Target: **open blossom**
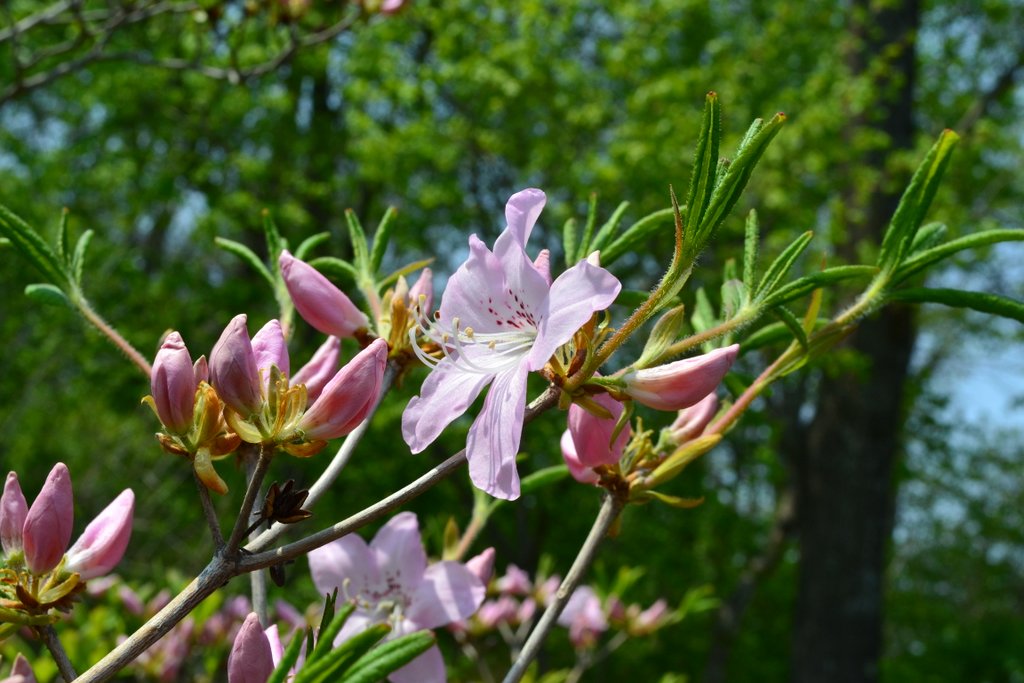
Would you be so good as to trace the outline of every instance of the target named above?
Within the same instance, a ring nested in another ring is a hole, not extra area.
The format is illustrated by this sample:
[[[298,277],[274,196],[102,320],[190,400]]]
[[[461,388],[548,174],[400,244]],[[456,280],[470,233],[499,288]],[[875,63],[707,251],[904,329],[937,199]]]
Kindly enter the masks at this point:
[[[737,357],[739,346],[735,344],[702,355],[677,361],[660,366],[630,372],[623,376],[626,392],[636,401],[657,410],[675,411],[692,406],[714,391],[730,368]]]
[[[73,526],[73,496],[70,475],[65,464],[58,462],[51,471],[41,491],[29,509],[19,486],[16,473],[9,472],[0,504],[0,527],[3,531],[3,549],[9,564],[18,564],[23,561],[28,570],[37,576],[53,570],[67,554],[66,572],[77,572],[83,581],[108,573],[122,558],[131,535],[134,495],[131,490],[125,490],[91,522],[69,551],[68,546]]]
[[[468,618],[478,609],[485,596],[485,587],[472,570],[460,562],[442,561],[428,566],[416,517],[413,513],[405,512],[397,515],[380,529],[369,545],[354,533],[310,552],[309,559],[314,584],[323,595],[338,589],[339,597],[356,605],[336,640],[337,644],[377,623],[390,623],[393,637],[425,629],[432,629]],[[444,664],[439,649],[436,645],[388,677],[394,683],[432,683],[446,680]]]
[[[492,385],[481,410],[469,431],[466,449],[472,483],[497,498],[514,499],[520,495],[519,478],[515,463],[525,410],[527,373],[542,369],[560,346],[567,343],[594,313],[610,306],[622,287],[612,274],[587,260],[579,263],[551,282],[543,257],[535,263],[526,255],[525,245],[547,198],[539,189],[527,189],[512,196],[506,206],[507,226],[490,251],[474,234],[469,238],[470,256],[449,280],[435,320],[423,320],[423,332],[442,349],[444,356],[439,362],[421,354],[421,358],[435,366],[423,385],[419,396],[412,398],[403,415],[403,435],[414,454],[426,449],[447,425],[464,413],[487,385]]]

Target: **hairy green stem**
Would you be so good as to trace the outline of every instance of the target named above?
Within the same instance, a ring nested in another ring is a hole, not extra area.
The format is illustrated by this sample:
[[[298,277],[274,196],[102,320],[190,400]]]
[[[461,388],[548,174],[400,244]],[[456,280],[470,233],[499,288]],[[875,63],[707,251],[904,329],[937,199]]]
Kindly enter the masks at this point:
[[[151,377],[152,368],[150,362],[96,312],[85,298],[79,295],[73,298],[74,303],[83,317],[111,342],[137,367],[144,373],[147,378]]]

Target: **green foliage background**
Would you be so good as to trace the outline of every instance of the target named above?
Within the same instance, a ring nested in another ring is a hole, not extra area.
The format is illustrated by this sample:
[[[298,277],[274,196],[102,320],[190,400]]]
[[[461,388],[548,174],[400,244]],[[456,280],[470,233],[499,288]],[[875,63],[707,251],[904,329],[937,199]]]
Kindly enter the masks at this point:
[[[400,211],[391,263],[434,256],[436,273],[449,274],[463,257],[469,232],[491,242],[501,228],[503,201],[519,187],[540,186],[550,199],[534,243],[557,250],[561,224],[569,217],[583,218],[590,193],[596,193],[602,217],[628,199],[627,222],[668,205],[667,186],[685,187],[704,94],[715,89],[725,105],[725,151],[732,150],[751,119],[785,111],[790,121],[762,162],[744,199],[703,261],[696,283],[713,282],[723,260],[741,253],[742,212],[757,207],[771,253],[808,228],[817,230],[816,254],[829,254],[829,237],[845,229],[845,197],[912,166],[944,126],[965,134],[931,216],[958,232],[996,225],[1022,227],[1020,86],[998,94],[971,118],[997,76],[1022,58],[1015,32],[1024,22],[1020,2],[933,2],[924,7],[915,102],[921,144],[912,154],[887,154],[888,141],[869,126],[877,93],[849,74],[838,47],[855,38],[845,31],[848,7],[824,4],[650,0],[630,3],[527,0],[512,5],[456,1],[412,4],[396,17],[372,17],[327,44],[310,47],[271,74],[234,84],[194,72],[101,61],[0,105],[0,200],[35,226],[56,226],[61,206],[70,208],[73,230],[96,230],[84,285],[98,309],[150,358],[165,330],[180,329],[195,356],[209,349],[233,314],[247,312],[253,330],[276,313],[273,298],[253,272],[212,245],[215,235],[241,241],[262,253],[260,215],[266,207],[293,245],[321,229],[333,234],[325,254],[348,256],[342,212],[351,207],[370,226],[393,204]],[[66,310],[33,306],[19,292],[38,277],[9,250],[0,251],[0,337],[4,345],[0,390],[0,465],[17,471],[31,496],[58,459],[72,468],[78,528],[126,485],[139,493],[134,539],[120,573],[131,581],[159,584],[171,564],[187,575],[201,568],[209,549],[187,466],[158,450],[152,416],[139,402],[149,384],[104,341]],[[1020,435],[965,434],[946,424],[928,373],[921,373],[902,501],[911,540],[893,545],[884,680],[1007,680],[1024,675],[1020,485],[990,488],[997,479],[1019,483]],[[628,512],[621,536],[606,546],[596,574],[609,577],[623,566],[642,565],[648,570],[628,598],[648,602],[662,595],[677,604],[690,588],[709,583],[719,597],[729,594],[746,562],[764,542],[782,472],[777,455],[778,427],[768,415],[755,415],[679,487],[679,493],[708,496],[706,505],[686,513],[651,505]],[[568,482],[500,510],[479,546],[496,545],[499,563],[534,568],[544,554],[564,573],[598,505],[594,491]],[[398,437],[401,408],[423,373],[394,392],[337,488],[315,511],[319,524],[346,515],[398,487],[461,446],[469,421],[461,420],[424,454],[411,457]],[[730,661],[730,680],[782,680],[787,674],[796,553],[790,550],[756,594]],[[699,678],[712,637],[710,613],[689,619],[648,641],[628,643],[586,680],[654,680],[668,670]],[[193,12],[119,34],[110,48],[127,50],[143,40],[164,57],[198,54],[210,35]],[[465,525],[472,502],[466,478],[460,474],[414,502],[436,555],[447,515]],[[615,266],[627,286],[645,290],[668,258],[671,234]],[[558,462],[561,424],[554,416],[529,428],[524,473]],[[1022,275],[964,262],[959,270],[1018,297]],[[280,458],[271,476],[311,482],[321,462]],[[296,566],[284,595],[312,598],[303,566]],[[259,62],[277,47],[257,34],[244,45],[246,57]],[[301,325],[291,353],[301,363],[319,342]],[[878,169],[848,167],[870,149],[885,158]],[[13,81],[11,55],[0,55],[0,81]],[[988,325],[974,317],[957,322],[960,332]],[[242,494],[237,473],[223,511]],[[948,517],[935,498],[953,501],[960,514]],[[11,17],[29,12],[33,2],[12,2]],[[565,664],[565,648],[557,648],[547,664]]]

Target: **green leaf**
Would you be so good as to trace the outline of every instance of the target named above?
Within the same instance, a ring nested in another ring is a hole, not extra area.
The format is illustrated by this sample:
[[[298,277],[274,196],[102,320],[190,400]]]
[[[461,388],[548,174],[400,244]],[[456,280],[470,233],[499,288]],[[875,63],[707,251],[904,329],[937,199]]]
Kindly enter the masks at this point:
[[[791,268],[795,261],[806,248],[813,237],[813,232],[809,231],[804,233],[791,243],[775,260],[766,271],[764,278],[755,290],[754,298],[757,299],[772,293]]]
[[[801,323],[789,309],[783,306],[778,306],[772,311],[789,330],[803,349],[806,351],[808,347],[808,342],[806,332]]]
[[[4,238],[0,237],[0,247],[6,248],[12,246],[12,242],[8,238]]]
[[[576,264],[575,257],[578,241],[578,221],[574,218],[568,218],[563,227],[563,247],[565,254],[565,258],[566,268],[571,267]]]
[[[729,279],[724,281],[721,287],[721,320],[731,320],[743,305],[744,297],[744,284],[737,279]]]
[[[778,113],[766,125],[759,120],[753,123],[723,178],[716,186],[707,211],[701,222],[699,247],[704,245],[713,235],[740,197],[755,167],[770,143],[780,130],[786,119],[784,114]]]
[[[369,652],[355,664],[343,679],[341,683],[375,683],[384,679],[391,673],[404,666],[434,645],[435,641],[434,635],[428,631],[419,631],[384,643]]]
[[[703,287],[697,290],[695,297],[695,310],[691,318],[691,323],[695,331],[699,333],[711,328],[718,322],[709,299]]]
[[[629,206],[629,202],[623,201],[619,205],[608,220],[601,227],[588,250],[588,252],[601,251],[617,231],[623,215]]]
[[[354,283],[358,280],[358,274],[354,266],[345,260],[335,257],[318,257],[308,263],[327,276],[332,276],[337,279],[350,280]]]
[[[397,282],[399,277],[404,276],[430,265],[434,259],[432,258],[426,258],[410,263],[402,267],[391,273],[378,283],[378,289],[383,289]]]
[[[285,683],[287,677],[292,667],[294,666],[298,659],[304,639],[304,634],[302,629],[296,629],[293,634],[292,638],[278,665],[267,681],[267,683]]]
[[[379,270],[393,231],[393,220],[397,213],[395,207],[388,207],[383,216],[375,232],[370,255],[370,273],[375,275]]]
[[[933,222],[920,227],[909,249],[908,255],[918,253],[938,245],[947,231],[947,227],[944,223],[938,222]]]
[[[321,627],[317,636],[316,646],[308,658],[310,661],[314,661],[333,648],[333,642],[349,617],[355,609],[354,603],[346,603],[330,617],[327,617],[327,611],[325,611],[325,619],[329,619],[326,626],[321,621]]]
[[[883,239],[877,263],[881,270],[893,273],[903,261],[909,251],[918,230],[937,190],[938,185],[948,163],[953,149],[959,138],[952,130],[945,130],[939,137],[915,172],[908,186],[902,196]]]
[[[583,259],[591,250],[589,246],[596,225],[597,209],[597,197],[596,193],[591,193],[589,200],[587,219],[580,242],[574,255],[573,264]]]
[[[540,469],[524,477],[521,481],[521,493],[524,495],[556,483],[566,478],[569,474],[568,468],[563,464],[561,464]]]
[[[892,278],[893,283],[898,283],[919,272],[932,264],[948,257],[962,250],[1010,241],[1024,241],[1024,229],[995,229],[976,233],[952,240],[941,245],[927,249],[905,260],[898,268]]]
[[[38,283],[25,286],[24,293],[28,298],[37,303],[62,307],[75,308],[63,291],[55,285],[47,283]]]
[[[293,254],[295,258],[305,261],[308,254],[315,248],[329,240],[330,236],[330,232],[320,232],[307,238],[300,243]]]
[[[76,243],[70,266],[74,285],[80,286],[81,284],[86,253],[94,233],[90,228],[82,233]]]
[[[8,238],[16,249],[43,275],[51,282],[66,291],[71,284],[61,261],[42,237],[32,228],[19,217],[0,203],[0,234]]]
[[[312,663],[308,661],[302,668],[294,683],[332,683],[347,671],[379,642],[391,632],[391,626],[382,623],[373,625],[345,641],[335,648],[330,649],[331,641],[326,641],[329,648],[325,654],[318,657]]]
[[[244,261],[265,279],[270,286],[272,290],[276,288],[274,278],[266,266],[256,253],[251,250],[248,246],[230,239],[216,237],[214,241],[217,246],[235,255]]]
[[[672,208],[666,208],[647,215],[640,219],[626,230],[601,253],[601,265],[606,267],[625,254],[636,250],[648,242],[653,233],[663,228],[665,223],[674,223],[674,212]],[[680,207],[685,215],[687,207]]]
[[[373,275],[371,270],[366,235],[357,216],[352,208],[345,211],[345,217],[347,222],[351,244],[353,249],[353,264],[358,272],[371,276]]]
[[[697,507],[703,503],[705,499],[704,497],[694,498],[684,498],[658,492],[653,490],[645,492],[661,502],[673,507],[680,509],[691,509]]]
[[[283,250],[287,248],[286,241],[283,240],[269,210],[264,209],[262,213],[263,217],[263,226],[270,262],[275,263]]]
[[[860,278],[869,279],[878,274],[878,268],[874,266],[860,265],[852,266],[839,266],[812,273],[784,285],[765,298],[761,304],[767,309],[799,298],[822,286],[830,285],[844,280]]]
[[[56,243],[58,257],[65,265],[66,268],[69,263],[70,255],[68,246],[69,238],[68,234],[69,228],[69,216],[70,212],[66,207],[62,211],[58,227]]]
[[[679,339],[685,322],[685,308],[682,304],[671,308],[658,319],[649,334],[643,350],[640,356],[633,365],[636,369],[645,368],[656,362],[675,341]]]
[[[698,253],[702,245],[698,231],[708,207],[715,189],[716,173],[719,167],[719,147],[721,131],[721,109],[717,94],[710,91],[706,97],[704,111],[695,155],[686,204],[688,210],[682,236],[692,255]]]
[[[890,292],[889,299],[917,303],[939,303],[951,307],[966,308],[1015,320],[1024,324],[1024,301],[991,293],[939,288],[910,288]]]
[[[756,281],[756,270],[759,245],[759,224],[756,210],[750,209],[745,224],[744,256],[743,265],[743,281],[748,301],[753,298]]]

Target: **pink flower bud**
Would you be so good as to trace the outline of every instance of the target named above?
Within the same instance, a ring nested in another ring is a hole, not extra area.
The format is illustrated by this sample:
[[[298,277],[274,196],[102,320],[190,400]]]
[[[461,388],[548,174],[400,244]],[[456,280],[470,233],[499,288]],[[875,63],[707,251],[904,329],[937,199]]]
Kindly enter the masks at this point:
[[[675,444],[681,444],[691,440],[701,435],[716,413],[718,406],[718,399],[715,393],[711,393],[694,405],[679,411],[677,417],[668,428],[670,437]]]
[[[15,658],[11,671],[11,677],[3,681],[13,683],[36,683],[37,681],[32,668],[28,661],[22,654],[18,653]]]
[[[291,379],[291,386],[302,384],[306,385],[307,399],[310,403],[315,402],[330,379],[337,373],[340,354],[340,341],[337,337],[329,336],[312,357]]]
[[[118,564],[123,556],[131,535],[134,506],[134,495],[131,489],[126,489],[86,526],[84,531],[68,552],[68,558],[66,567],[69,572],[77,572],[85,580],[106,574]]]
[[[632,624],[631,634],[641,635],[646,634],[658,629],[666,620],[670,615],[668,605],[664,599],[659,599],[648,608],[637,614]]]
[[[486,587],[490,580],[493,574],[495,555],[495,549],[490,547],[467,561],[465,565],[480,581]]]
[[[271,647],[255,613],[249,613],[235,638],[228,660],[228,683],[265,683],[274,670]]]
[[[596,485],[599,480],[599,476],[593,469],[586,466],[580,462],[572,436],[569,430],[563,432],[560,441],[560,445],[563,457],[571,475],[575,479],[580,483]]]
[[[692,406],[714,391],[737,357],[739,345],[732,345],[705,354],[660,366],[627,373],[623,378],[626,384],[626,392],[636,401],[657,410],[675,411]]]
[[[163,424],[170,432],[179,433],[186,431],[192,424],[194,403],[197,384],[196,375],[190,355],[179,333],[175,331],[167,336],[157,353],[152,367],[151,380],[151,391],[158,416]]]
[[[69,471],[64,463],[57,463],[50,472],[41,491],[34,501],[26,517],[23,529],[24,552],[27,566],[34,574],[42,574],[56,567],[64,555],[69,543],[73,524],[73,495]]]
[[[201,355],[194,363],[193,368],[196,385],[202,382],[206,382],[209,383],[209,369],[207,359],[205,355]]]
[[[568,424],[579,463],[589,468],[617,464],[631,435],[631,430],[627,423],[613,443],[612,438],[617,419],[623,413],[623,405],[606,394],[592,396],[593,401],[605,408],[611,413],[613,419],[603,419],[590,413],[583,408],[574,404],[569,408]]]
[[[6,556],[23,549],[23,529],[28,510],[27,502],[22,492],[16,473],[11,471],[7,476],[2,496],[0,496],[0,544]]]
[[[507,567],[505,575],[497,579],[496,587],[499,592],[504,593],[518,595],[524,595],[529,594],[532,590],[532,584],[527,573],[514,564],[511,564]]]
[[[363,420],[375,404],[381,393],[381,382],[387,361],[388,347],[384,340],[378,338],[357,355],[337,373],[325,387],[319,397],[302,417],[299,425],[308,439],[333,439],[349,433]]]
[[[238,413],[246,416],[258,410],[262,403],[262,395],[256,358],[246,327],[246,316],[241,314],[234,317],[225,329],[211,352],[209,366],[211,382],[221,400]]]
[[[263,383],[268,383],[270,376],[270,369],[272,365],[277,367],[282,374],[286,377],[290,376],[290,366],[288,352],[282,329],[278,320],[274,319],[268,322],[253,336],[251,344],[256,361],[257,370],[262,374]]]
[[[344,338],[353,336],[356,330],[367,327],[369,323],[368,319],[352,302],[348,297],[313,267],[295,258],[286,250],[281,253],[279,260],[280,271],[295,307],[306,322],[322,333]]]
[[[408,295],[408,300],[410,303],[410,307],[420,306],[423,314],[429,316],[433,306],[433,276],[431,268],[424,268],[419,278],[410,289]],[[421,306],[420,302],[421,294],[423,297],[423,302]]]

